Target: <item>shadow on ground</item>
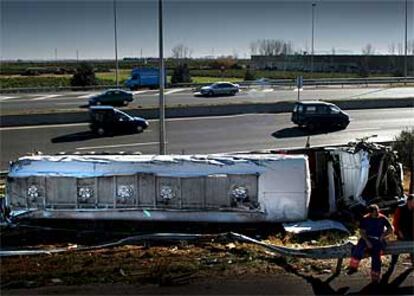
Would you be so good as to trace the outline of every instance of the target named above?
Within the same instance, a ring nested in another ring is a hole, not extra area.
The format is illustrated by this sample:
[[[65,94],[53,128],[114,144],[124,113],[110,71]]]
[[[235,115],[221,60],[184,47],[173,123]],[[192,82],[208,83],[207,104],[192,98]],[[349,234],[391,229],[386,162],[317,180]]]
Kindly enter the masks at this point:
[[[349,293],[346,292],[351,288],[348,285],[337,289],[332,288],[330,283],[340,275],[338,273],[334,273],[325,280],[311,276],[302,274],[290,265],[285,265],[284,267],[286,271],[291,272],[307,281],[311,285],[315,295],[412,295],[414,288],[413,286],[401,287],[400,286],[407,278],[414,269],[414,268],[408,268],[396,277],[389,283],[389,279],[394,270],[389,270],[384,275],[380,283],[373,283],[371,282],[365,286],[360,291]]]
[[[60,143],[71,142],[84,141],[93,139],[98,138],[105,138],[119,136],[137,134],[139,133],[135,131],[127,131],[120,133],[104,135],[105,136],[100,136],[90,131],[84,131],[82,132],[78,132],[56,137],[51,139],[52,144],[53,143]]]
[[[291,127],[287,128],[281,129],[273,133],[272,134],[273,137],[278,138],[283,138],[300,137],[304,137],[317,135],[331,133],[343,130],[343,128],[335,127],[320,128],[311,130],[303,128],[297,127]]]

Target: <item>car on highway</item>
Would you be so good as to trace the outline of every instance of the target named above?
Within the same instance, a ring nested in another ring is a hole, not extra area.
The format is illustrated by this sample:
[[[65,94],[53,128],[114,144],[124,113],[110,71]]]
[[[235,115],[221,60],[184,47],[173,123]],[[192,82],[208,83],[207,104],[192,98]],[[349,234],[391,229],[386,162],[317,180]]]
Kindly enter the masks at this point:
[[[143,118],[139,117],[134,117],[111,106],[93,106],[89,108],[90,122],[90,127],[91,131],[101,136],[105,135],[118,134],[123,134],[133,132],[141,132],[145,130],[149,126],[149,122]]]
[[[326,128],[337,127],[345,129],[350,122],[350,118],[348,114],[343,111],[337,106],[331,103],[324,102],[320,101],[303,101],[297,102],[294,106],[291,117],[291,121],[301,127],[305,127],[311,130],[318,128]]]
[[[218,82],[210,85],[201,87],[200,92],[201,95],[206,96],[227,95],[236,95],[240,90],[240,86],[237,84],[232,83],[228,82]]]
[[[124,90],[118,89],[109,89],[97,95],[93,96],[89,98],[89,106],[101,105],[124,106],[128,105],[129,103],[133,101],[133,94],[130,92]]]

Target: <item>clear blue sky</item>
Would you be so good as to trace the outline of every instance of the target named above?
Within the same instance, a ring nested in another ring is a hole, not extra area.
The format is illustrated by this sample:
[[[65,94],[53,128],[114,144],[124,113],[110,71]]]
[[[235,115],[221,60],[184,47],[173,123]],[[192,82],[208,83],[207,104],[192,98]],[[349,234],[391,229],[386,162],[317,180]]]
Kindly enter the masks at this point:
[[[194,57],[210,55],[224,55],[237,53],[239,57],[250,57],[249,46],[250,42],[259,39],[282,39],[293,43],[295,50],[309,50],[311,43],[311,1],[247,0],[165,0],[165,56],[171,55],[171,48],[180,42],[192,49]],[[59,59],[75,58],[77,49],[81,59],[102,58],[113,58],[114,54],[113,15],[112,0],[69,1],[65,0],[44,1],[36,0],[1,0],[1,56],[2,60],[13,59],[53,59],[56,47]],[[402,43],[404,36],[404,0],[364,0],[356,1],[318,0],[316,10],[316,53],[328,53],[334,47],[337,53],[360,53],[362,47],[370,42],[377,53],[388,53],[389,43]],[[144,56],[157,56],[157,0],[117,0],[118,32],[119,57],[139,56],[141,48]],[[414,40],[414,0],[409,0],[408,38]]]

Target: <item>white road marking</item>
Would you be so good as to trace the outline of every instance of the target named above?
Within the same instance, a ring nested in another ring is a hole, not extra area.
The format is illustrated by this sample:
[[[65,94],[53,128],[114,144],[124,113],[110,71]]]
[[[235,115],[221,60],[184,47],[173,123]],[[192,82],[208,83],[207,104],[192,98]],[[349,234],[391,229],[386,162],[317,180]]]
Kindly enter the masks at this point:
[[[17,130],[36,129],[49,128],[53,128],[72,127],[88,126],[88,123],[75,123],[73,124],[62,124],[44,125],[25,126],[6,127],[2,127],[1,126],[0,131]]]
[[[0,96],[0,101],[4,101],[16,98],[17,97],[9,96]]]
[[[251,115],[258,116],[269,116],[286,115],[286,113],[278,113],[274,114],[264,113],[248,113],[246,114],[237,114],[233,115],[217,116],[206,116],[192,117],[174,118],[166,119],[167,122],[182,121],[201,120],[209,120],[226,119],[238,117],[253,116]],[[150,122],[153,121],[157,122],[159,120],[149,120]]]
[[[51,98],[62,96],[61,94],[51,94],[53,95],[48,95],[34,98],[29,101],[38,101],[45,100]]]
[[[77,150],[82,150],[97,149],[116,148],[126,147],[141,146],[157,145],[160,143],[158,142],[147,142],[143,143],[132,143],[113,145],[94,146],[85,147],[81,147],[75,149]]]
[[[173,89],[169,90],[164,93],[166,95],[174,93],[184,91],[188,89],[180,88],[176,88],[178,89]]]
[[[54,104],[57,105],[77,105],[80,103],[78,102],[79,103],[71,102],[58,102]],[[62,109],[65,110],[67,109]]]
[[[141,94],[148,92],[148,90],[139,90],[137,91],[132,91],[133,96],[134,95]]]
[[[90,94],[79,96],[76,98],[82,99],[91,97],[99,93],[90,93]]]

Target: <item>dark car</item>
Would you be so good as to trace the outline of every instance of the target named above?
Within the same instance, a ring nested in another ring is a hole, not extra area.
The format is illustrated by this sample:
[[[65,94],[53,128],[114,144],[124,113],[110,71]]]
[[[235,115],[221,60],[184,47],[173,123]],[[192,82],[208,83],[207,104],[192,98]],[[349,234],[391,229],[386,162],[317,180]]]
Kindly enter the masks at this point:
[[[234,84],[229,82],[218,82],[207,86],[201,87],[200,91],[201,95],[209,96],[222,95],[235,95],[239,92],[240,88],[238,84]]]
[[[99,135],[112,134],[120,134],[132,132],[141,132],[146,129],[149,125],[148,121],[143,118],[139,117],[133,117],[111,106],[94,106],[89,108],[90,120],[90,129],[95,133]]]
[[[319,101],[304,101],[295,103],[291,118],[292,122],[302,127],[306,127],[309,129],[335,127],[346,128],[350,122],[350,118],[348,114],[341,110],[340,108],[333,104]]]
[[[112,89],[105,91],[102,93],[89,98],[89,106],[100,105],[124,106],[133,101],[133,94],[130,92],[119,89]]]

